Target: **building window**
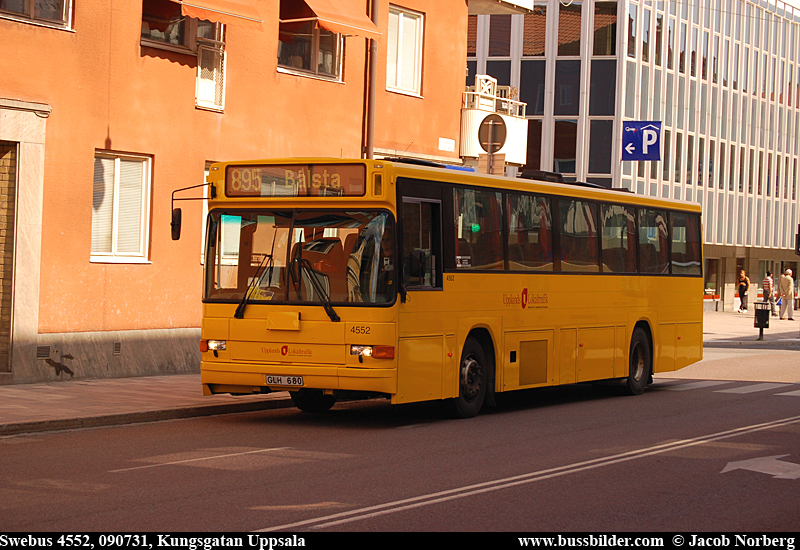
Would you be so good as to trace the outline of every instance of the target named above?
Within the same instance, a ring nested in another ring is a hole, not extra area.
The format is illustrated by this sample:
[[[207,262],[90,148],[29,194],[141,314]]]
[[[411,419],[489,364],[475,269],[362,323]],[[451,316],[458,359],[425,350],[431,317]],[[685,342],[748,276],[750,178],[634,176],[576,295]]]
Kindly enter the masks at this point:
[[[553,142],[554,159],[553,164],[553,171],[565,174],[576,174],[577,140],[577,136],[578,120],[556,120],[555,122],[555,134]]]
[[[208,39],[200,42],[197,52],[198,59],[197,68],[196,93],[196,106],[203,109],[220,110],[224,109],[225,89],[225,56],[224,41]]]
[[[546,14],[547,5],[537,5],[533,6],[533,13],[524,15],[523,47],[522,56],[545,56]],[[614,3],[615,8],[614,15],[616,15],[616,3]],[[613,20],[616,21],[616,16]]]
[[[558,45],[557,56],[580,56],[581,34],[582,2],[574,1],[566,5],[563,3],[559,4],[558,37]]]
[[[637,17],[637,7],[634,3],[629,5],[628,22],[628,29],[627,52],[628,57],[636,59],[636,39]]]
[[[422,39],[423,16],[417,13],[391,6],[389,10],[389,18],[387,48],[387,88],[391,90],[421,94]]]
[[[41,23],[65,28],[69,28],[71,23],[72,7],[72,0],[50,0],[46,2],[34,0],[0,0],[0,16],[12,18],[18,20]]]
[[[595,2],[594,25],[594,34],[593,55],[615,55],[616,51],[617,17],[617,2]]]
[[[341,34],[317,27],[316,17],[312,12],[304,13],[298,13],[297,3],[288,2],[284,0],[281,4],[279,31],[278,65],[294,72],[306,73],[316,76],[331,79],[339,80],[341,75],[342,63],[343,38]]]
[[[92,217],[91,261],[100,262],[141,263],[147,262],[149,217],[151,161],[148,157],[99,152],[95,154],[94,169]]]
[[[191,54],[197,53],[199,46],[209,41],[222,42],[222,25],[218,23],[182,16],[180,4],[169,0],[143,0],[142,9],[141,45]]]

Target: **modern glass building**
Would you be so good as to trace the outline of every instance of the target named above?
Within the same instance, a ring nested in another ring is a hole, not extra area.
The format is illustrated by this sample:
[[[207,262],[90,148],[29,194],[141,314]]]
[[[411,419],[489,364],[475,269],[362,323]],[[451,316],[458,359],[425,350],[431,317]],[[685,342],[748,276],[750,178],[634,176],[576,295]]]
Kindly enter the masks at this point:
[[[707,306],[712,309],[733,308],[735,276],[743,268],[759,286],[767,268],[777,273],[790,266],[797,273],[793,248],[800,215],[798,191],[798,156],[800,152],[800,8],[781,2],[752,2],[744,0],[654,1],[575,1],[551,0],[535,4],[532,14],[470,16],[468,35],[468,84],[472,84],[475,74],[490,74],[500,84],[517,88],[520,101],[526,102],[529,121],[527,167],[563,173],[568,178],[628,189],[635,193],[703,204]],[[623,121],[661,121],[661,161],[621,162]]]

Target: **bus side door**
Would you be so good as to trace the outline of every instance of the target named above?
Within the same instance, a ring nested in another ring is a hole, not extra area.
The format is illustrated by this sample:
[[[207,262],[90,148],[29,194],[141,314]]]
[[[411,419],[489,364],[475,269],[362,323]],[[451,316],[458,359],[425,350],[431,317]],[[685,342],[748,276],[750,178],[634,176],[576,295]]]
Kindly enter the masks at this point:
[[[429,190],[422,196],[403,196],[398,209],[400,213],[401,277],[401,300],[399,316],[398,391],[395,399],[397,403],[404,403],[442,398],[444,372],[443,367],[447,350],[445,312],[442,289],[442,201]]]

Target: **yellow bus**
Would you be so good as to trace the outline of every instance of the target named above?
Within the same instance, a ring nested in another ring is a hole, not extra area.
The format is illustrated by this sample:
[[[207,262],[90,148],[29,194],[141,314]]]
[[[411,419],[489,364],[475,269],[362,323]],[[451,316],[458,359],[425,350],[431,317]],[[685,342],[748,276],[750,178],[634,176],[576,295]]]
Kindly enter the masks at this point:
[[[655,373],[677,370],[702,358],[703,285],[700,206],[573,184],[477,174],[442,166],[399,160],[284,159],[213,164],[207,180],[212,189],[207,220],[201,344],[201,378],[204,394],[249,394],[288,390],[295,405],[304,411],[325,412],[341,397],[382,395],[395,403],[448,400],[456,417],[473,417],[501,391],[614,379],[631,394],[641,394]]]

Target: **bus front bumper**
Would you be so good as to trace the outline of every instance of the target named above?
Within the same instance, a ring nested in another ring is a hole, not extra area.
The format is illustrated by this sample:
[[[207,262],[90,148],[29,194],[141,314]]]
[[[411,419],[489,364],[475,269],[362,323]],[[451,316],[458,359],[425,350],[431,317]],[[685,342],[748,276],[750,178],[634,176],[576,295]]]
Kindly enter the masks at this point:
[[[272,391],[289,391],[304,388],[374,392],[389,394],[395,394],[397,385],[397,373],[395,368],[357,368],[342,366],[285,363],[277,364],[228,363],[201,361],[201,380],[204,395],[211,395],[221,393],[242,394],[265,393]],[[302,377],[302,385],[278,385],[267,383],[268,378],[296,382],[297,377]]]

